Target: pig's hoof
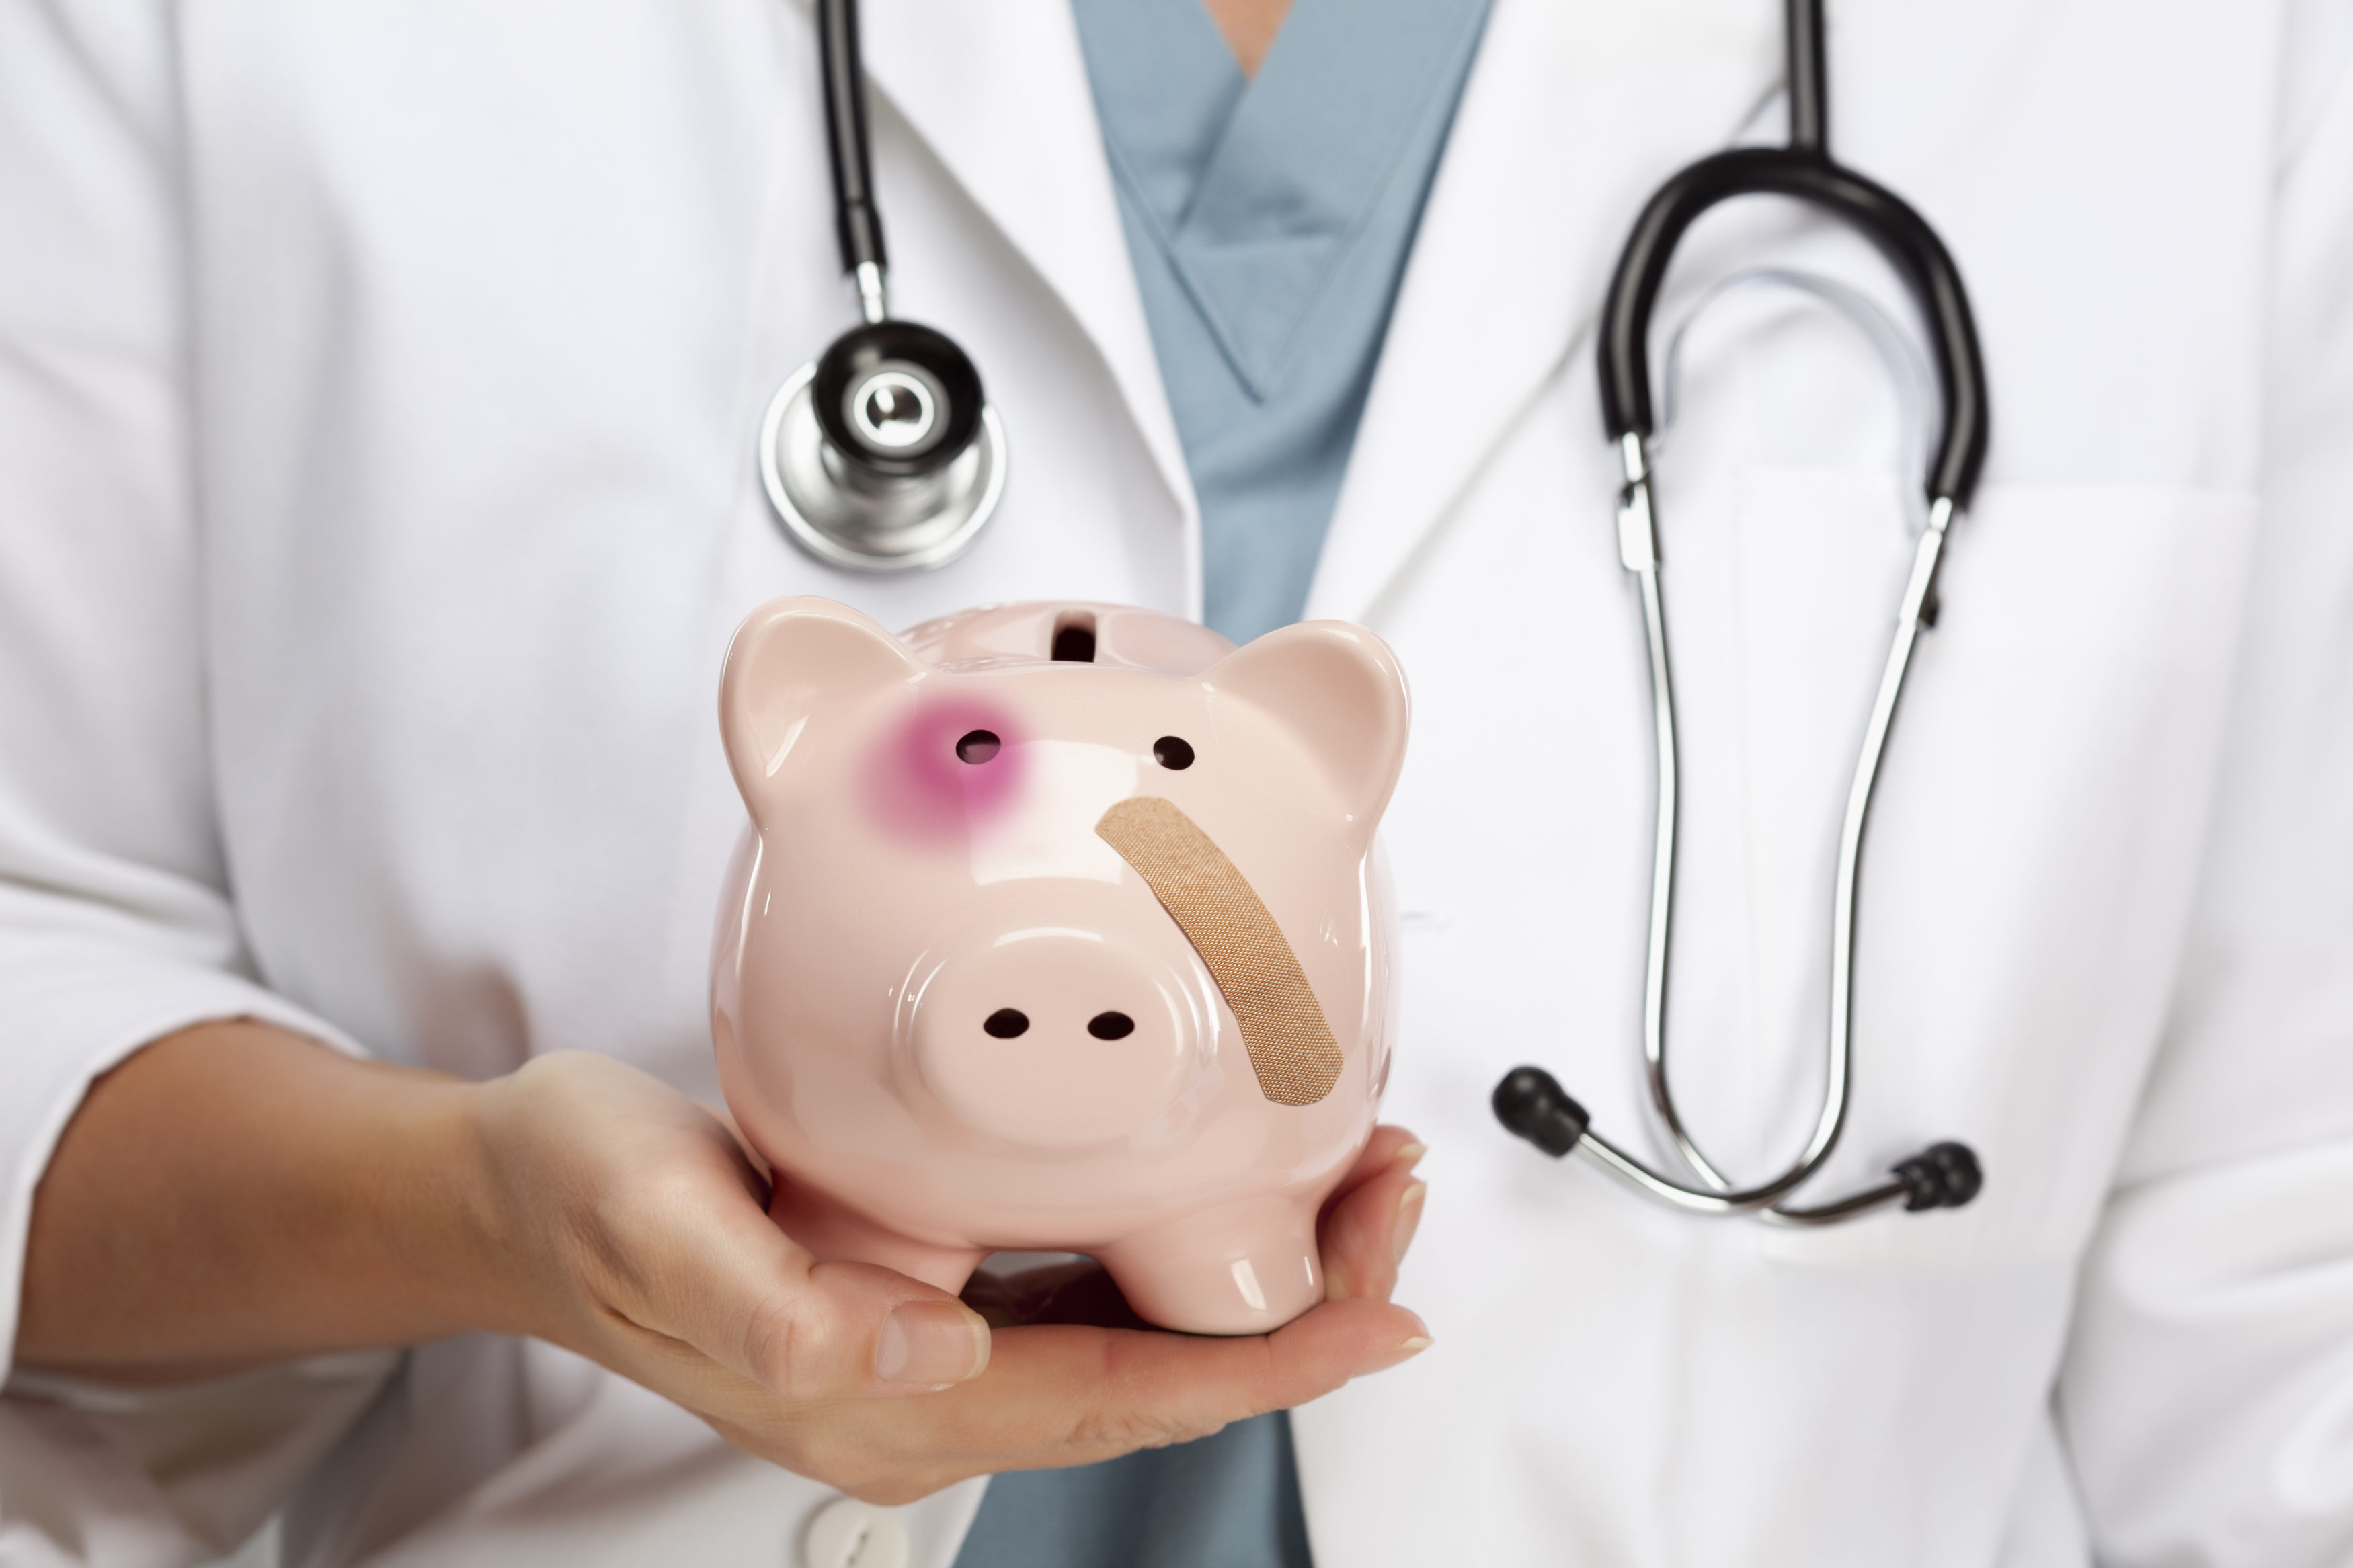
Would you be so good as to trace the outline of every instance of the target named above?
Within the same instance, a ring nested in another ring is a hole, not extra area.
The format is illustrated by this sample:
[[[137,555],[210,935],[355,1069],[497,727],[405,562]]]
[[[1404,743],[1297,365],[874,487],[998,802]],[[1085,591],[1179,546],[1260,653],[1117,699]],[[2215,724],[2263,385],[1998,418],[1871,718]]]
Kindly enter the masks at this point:
[[[1102,1249],[1097,1254],[1137,1314],[1156,1326],[1191,1333],[1231,1336],[1262,1334],[1281,1327],[1324,1299],[1324,1285],[1314,1246],[1313,1211],[1297,1215],[1211,1213],[1195,1215]]]

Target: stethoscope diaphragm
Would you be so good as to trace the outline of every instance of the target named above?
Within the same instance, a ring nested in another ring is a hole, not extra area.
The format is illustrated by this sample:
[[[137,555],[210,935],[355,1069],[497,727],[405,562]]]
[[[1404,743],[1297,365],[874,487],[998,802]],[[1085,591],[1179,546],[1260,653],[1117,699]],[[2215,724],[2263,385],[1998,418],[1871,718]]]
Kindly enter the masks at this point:
[[[788,379],[771,400],[758,442],[762,478],[779,525],[795,542],[823,562],[848,570],[881,574],[936,568],[965,552],[992,514],[1002,494],[1007,465],[1005,437],[995,410],[983,404],[977,414],[977,432],[941,467],[922,474],[891,475],[856,465],[826,435],[818,413],[818,364],[811,363]]]
[[[970,361],[947,336],[916,323],[885,319],[853,329],[786,382],[770,402],[758,443],[763,481],[780,524],[795,542],[827,563],[860,572],[892,573],[938,567],[960,555],[986,524],[1002,495],[1008,460],[1004,433]]]

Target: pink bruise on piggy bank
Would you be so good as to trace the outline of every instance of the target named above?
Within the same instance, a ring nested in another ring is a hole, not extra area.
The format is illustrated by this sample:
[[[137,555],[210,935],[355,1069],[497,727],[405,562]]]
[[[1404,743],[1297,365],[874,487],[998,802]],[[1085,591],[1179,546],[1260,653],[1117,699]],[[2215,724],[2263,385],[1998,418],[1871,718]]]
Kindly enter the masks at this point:
[[[743,1131],[777,1170],[774,1217],[817,1257],[881,1263],[954,1292],[995,1249],[1085,1251],[1103,1262],[1139,1315],[1172,1330],[1239,1335],[1275,1329],[1323,1298],[1316,1214],[1370,1133],[1388,1065],[1394,911],[1374,844],[1407,744],[1408,691],[1392,653],[1368,631],[1332,621],[1290,626],[1239,649],[1207,629],[1155,612],[1103,605],[1028,604],[965,612],[894,637],[851,609],[819,598],[790,598],[763,605],[736,633],[722,682],[722,732],[751,820],[723,899],[713,973],[714,1040],[726,1099]]]

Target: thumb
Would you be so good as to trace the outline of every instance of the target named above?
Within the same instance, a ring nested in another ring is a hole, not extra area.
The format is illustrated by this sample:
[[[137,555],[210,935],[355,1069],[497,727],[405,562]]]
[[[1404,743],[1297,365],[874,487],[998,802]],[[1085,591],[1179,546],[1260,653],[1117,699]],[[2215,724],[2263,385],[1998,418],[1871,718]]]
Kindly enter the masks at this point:
[[[761,1215],[719,1249],[707,1302],[685,1311],[689,1335],[707,1355],[790,1400],[809,1400],[898,1394],[939,1388],[976,1378],[987,1367],[991,1333],[984,1318],[952,1295],[880,1265],[818,1261]]]
[[[659,1215],[639,1214],[620,1228],[655,1242],[616,1271],[629,1282],[610,1303],[613,1314],[669,1345],[645,1346],[664,1361],[682,1356],[711,1363],[793,1401],[908,1394],[977,1378],[988,1363],[991,1341],[985,1319],[947,1292],[880,1265],[818,1261],[738,1190],[715,1202],[706,1190],[698,1202],[660,1205]]]
[[[844,1262],[809,1264],[797,1289],[784,1292],[748,1326],[745,1349],[753,1376],[789,1398],[801,1399],[940,1389],[980,1376],[989,1362],[992,1340],[986,1320],[955,1297],[881,1266]]]

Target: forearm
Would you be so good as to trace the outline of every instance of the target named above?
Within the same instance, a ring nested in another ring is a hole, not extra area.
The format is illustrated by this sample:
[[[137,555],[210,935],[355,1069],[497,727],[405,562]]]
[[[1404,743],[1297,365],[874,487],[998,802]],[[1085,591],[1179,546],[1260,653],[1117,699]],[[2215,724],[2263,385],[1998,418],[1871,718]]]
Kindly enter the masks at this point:
[[[351,1059],[270,1025],[203,1025],[149,1046],[98,1081],[69,1125],[36,1194],[16,1355],[22,1363],[128,1380],[180,1378],[330,1350],[414,1342],[512,1317],[491,1261],[464,1083],[436,1075]]]

